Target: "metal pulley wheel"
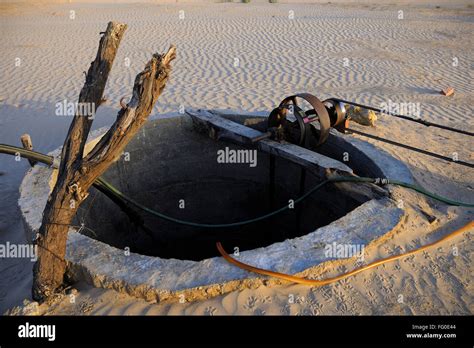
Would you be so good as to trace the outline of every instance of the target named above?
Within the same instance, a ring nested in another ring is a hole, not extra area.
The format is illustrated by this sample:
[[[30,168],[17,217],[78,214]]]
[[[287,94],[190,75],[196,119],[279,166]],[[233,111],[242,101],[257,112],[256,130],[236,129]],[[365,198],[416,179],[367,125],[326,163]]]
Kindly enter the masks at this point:
[[[331,127],[335,127],[343,123],[346,117],[346,109],[345,104],[339,101],[332,99],[328,99],[324,101],[323,101],[328,111],[331,123]]]
[[[306,147],[308,146],[309,136],[312,134],[310,124],[314,122],[318,122],[320,126],[320,131],[316,146],[320,145],[326,141],[329,135],[329,131],[331,126],[331,119],[325,105],[316,97],[308,93],[302,93],[287,97],[281,102],[279,106],[272,111],[268,119],[268,128],[277,128],[283,130],[290,125],[296,124],[300,132],[300,136],[298,141],[298,145]],[[311,109],[305,111],[300,107],[298,106],[297,99],[301,98],[310,104]],[[288,110],[292,110],[297,123],[289,122],[286,118]]]

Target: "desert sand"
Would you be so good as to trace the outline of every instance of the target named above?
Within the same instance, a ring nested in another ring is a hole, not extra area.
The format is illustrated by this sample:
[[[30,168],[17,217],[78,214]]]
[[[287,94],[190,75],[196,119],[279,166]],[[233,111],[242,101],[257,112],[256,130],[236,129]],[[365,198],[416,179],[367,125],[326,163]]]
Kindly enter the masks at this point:
[[[53,4],[42,2],[15,4],[0,3],[0,143],[17,144],[22,133],[30,133],[37,151],[48,152],[62,145],[71,118],[55,116],[55,104],[65,99],[75,101],[84,81],[84,74],[96,52],[100,32],[111,19],[129,24],[104,93],[109,102],[99,108],[93,128],[111,125],[119,108],[119,99],[130,94],[134,78],[154,51],[164,51],[172,42],[179,48],[173,75],[154,112],[156,117],[185,108],[210,108],[269,112],[282,98],[295,92],[307,91],[321,98],[337,97],[377,106],[384,101],[421,103],[421,118],[463,129],[474,131],[473,82],[474,8],[466,2],[439,1],[439,8],[424,1],[395,3],[382,1],[359,4],[346,2],[302,4],[292,3],[193,3],[93,4],[87,3]],[[244,315],[461,314],[472,314],[474,310],[473,267],[474,248],[472,232],[455,238],[425,252],[376,268],[339,282],[319,288],[290,284],[271,285],[227,294],[203,301],[150,303],[110,290],[98,289],[79,282],[74,304],[65,296],[39,308],[41,314],[133,315],[150,314]],[[473,219],[473,209],[452,207],[427,201],[419,195],[408,191],[401,197],[411,213],[399,228],[366,248],[365,263],[403,252],[433,241]],[[471,169],[377,142],[378,146],[407,163],[418,183],[433,192],[464,202],[474,202],[474,173]],[[449,156],[456,154],[461,161],[474,162],[472,138],[380,115],[375,128],[362,130]],[[27,161],[15,162],[12,157],[0,156],[0,243],[26,243],[17,205],[19,184],[28,167]],[[0,314],[30,298],[32,262],[22,259],[0,259]],[[326,262],[309,270],[307,277],[329,277],[354,268],[354,259]],[[454,97],[441,96],[438,91],[448,86],[455,88]],[[426,214],[435,216],[437,221],[430,223]]]

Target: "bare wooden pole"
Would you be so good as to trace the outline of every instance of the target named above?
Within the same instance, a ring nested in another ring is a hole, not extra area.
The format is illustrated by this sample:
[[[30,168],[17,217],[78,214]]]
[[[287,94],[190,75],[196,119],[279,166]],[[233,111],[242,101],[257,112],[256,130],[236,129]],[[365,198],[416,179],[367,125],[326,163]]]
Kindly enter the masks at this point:
[[[170,63],[175,57],[175,49],[173,45],[165,55],[155,54],[142,72],[137,75],[134,86],[132,99],[125,109],[120,110],[117,119],[106,134],[85,159],[84,148],[92,122],[90,115],[76,114],[71,125],[62,150],[61,163],[56,184],[47,202],[37,240],[38,250],[38,259],[33,271],[33,298],[39,301],[43,301],[56,291],[62,283],[65,270],[65,256],[67,236],[70,224],[80,205],[84,200],[91,185],[121,153],[126,144],[130,141],[149,116],[168,79],[171,68]],[[126,28],[124,24],[110,23],[100,42],[96,59],[91,65],[78,102],[91,102],[99,106],[106,81],[121,39]]]
[[[42,223],[36,242],[38,246],[38,259],[33,270],[33,285],[32,294],[34,299],[41,301],[50,296],[62,283],[65,270],[65,263],[64,259],[67,236],[69,225],[75,215],[79,205],[87,197],[87,191],[83,191],[74,178],[82,160],[84,148],[93,119],[90,115],[84,115],[76,112],[63,145],[57,181],[44,210]],[[79,103],[89,103],[95,107],[100,104],[107,79],[117,52],[119,45],[127,26],[119,23],[110,22],[100,40],[97,54],[95,59],[90,65],[84,85],[79,96]]]

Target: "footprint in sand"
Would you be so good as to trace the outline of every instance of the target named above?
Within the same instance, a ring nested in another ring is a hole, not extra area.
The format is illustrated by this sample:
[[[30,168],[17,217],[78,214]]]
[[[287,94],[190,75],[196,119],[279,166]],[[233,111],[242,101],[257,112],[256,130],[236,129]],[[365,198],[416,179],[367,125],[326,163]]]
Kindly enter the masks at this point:
[[[329,302],[332,297],[333,293],[332,289],[327,287],[321,291],[321,293],[323,297],[326,301],[327,302]]]
[[[257,304],[258,300],[256,297],[252,296],[248,297],[246,304],[245,303],[243,307],[248,310],[252,310],[255,306]]]
[[[79,305],[79,309],[82,313],[86,314],[92,311],[94,307],[94,303],[92,301],[88,300],[83,300]]]
[[[207,306],[209,307],[206,307],[204,311],[204,315],[213,316],[215,315],[217,310],[216,308],[212,306]]]
[[[272,303],[272,297],[270,296],[267,296],[260,298],[261,303]]]

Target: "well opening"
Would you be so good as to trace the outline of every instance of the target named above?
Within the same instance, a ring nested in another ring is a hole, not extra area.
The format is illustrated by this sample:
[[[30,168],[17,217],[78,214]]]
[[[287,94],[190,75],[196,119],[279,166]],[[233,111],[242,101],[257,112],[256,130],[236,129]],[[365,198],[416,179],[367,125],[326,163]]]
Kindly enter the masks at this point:
[[[275,158],[275,178],[273,191],[270,177],[271,168],[269,154],[256,151],[256,163],[219,163],[219,151],[246,150],[242,147],[223,141],[215,141],[194,129],[192,121],[186,116],[172,118],[150,121],[126,148],[123,156],[109,168],[104,177],[124,193],[147,207],[178,219],[209,224],[229,223],[255,218],[288,204],[290,199],[296,199],[301,195],[300,180],[302,167],[281,158]],[[107,197],[93,189],[77,215],[77,223],[85,223],[81,233],[121,249],[128,247],[133,252],[146,255],[187,260],[201,260],[219,255],[215,245],[216,241],[221,241],[227,250],[250,250],[307,234],[342,217],[361,204],[332,185],[327,185],[302,203],[291,209],[263,221],[239,227],[211,229],[180,225],[155,217],[148,213],[139,211],[142,223],[133,220]],[[307,170],[304,193],[320,181]]]

